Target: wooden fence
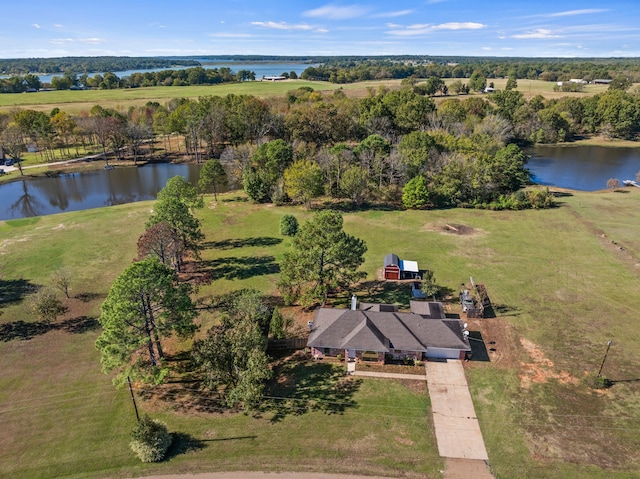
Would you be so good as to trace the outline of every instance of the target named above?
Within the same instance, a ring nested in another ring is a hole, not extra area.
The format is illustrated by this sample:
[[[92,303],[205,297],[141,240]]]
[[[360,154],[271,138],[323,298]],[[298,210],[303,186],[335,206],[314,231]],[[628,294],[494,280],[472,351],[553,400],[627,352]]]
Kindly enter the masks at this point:
[[[268,345],[268,350],[298,350],[306,348],[307,344],[307,338],[286,338],[288,339],[273,340],[269,340]]]

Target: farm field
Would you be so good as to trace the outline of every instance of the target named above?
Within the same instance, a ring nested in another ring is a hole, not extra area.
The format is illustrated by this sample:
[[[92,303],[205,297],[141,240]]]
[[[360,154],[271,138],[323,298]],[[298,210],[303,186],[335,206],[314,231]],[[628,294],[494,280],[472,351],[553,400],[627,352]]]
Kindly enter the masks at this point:
[[[428,395],[424,386],[381,380],[346,381],[336,364],[280,359],[262,411],[256,416],[217,411],[216,398],[175,383],[139,402],[139,409],[165,421],[180,440],[167,461],[152,466],[139,463],[127,445],[135,418],[128,391],[115,389],[100,371],[99,356],[93,345],[99,333],[98,311],[112,281],[136,256],[135,245],[153,205],[152,201],[37,218],[0,222],[0,428],[0,476],[23,478],[74,477],[117,477],[215,470],[315,471],[388,475],[394,477],[440,477],[445,462],[438,456],[431,425]],[[487,361],[474,361],[464,364],[494,473],[499,478],[632,478],[640,471],[640,359],[634,354],[640,326],[633,316],[640,307],[640,190],[626,189],[622,192],[563,192],[555,209],[538,211],[498,212],[461,209],[430,211],[396,211],[374,207],[344,214],[346,231],[364,239],[368,246],[364,268],[368,277],[356,291],[361,300],[395,302],[408,307],[409,290],[403,286],[383,285],[376,281],[385,253],[393,252],[433,271],[437,282],[455,298],[460,284],[472,278],[486,285],[498,317],[470,322],[471,333],[485,340]],[[251,204],[237,191],[220,196],[218,203],[209,197],[200,213],[207,244],[196,272],[213,280],[198,289],[199,304],[207,306],[216,295],[252,286],[273,296],[279,263],[290,242],[277,232],[281,216],[290,212],[302,221],[312,214],[301,208]],[[34,320],[28,311],[26,298],[31,287],[46,284],[51,273],[63,266],[73,271],[68,313],[50,327]],[[612,388],[597,393],[581,383],[584,373],[598,370],[608,340],[614,340],[603,373],[614,382]],[[176,356],[190,345],[174,343],[170,347]],[[214,319],[210,312],[199,317],[205,327]],[[331,300],[345,306],[349,293]],[[291,309],[286,314],[295,314],[305,323],[308,316]],[[460,312],[455,300],[448,306],[451,313]],[[445,225],[463,225],[458,234]]]
[[[306,85],[317,91],[329,92],[341,88],[348,96],[365,97],[371,87],[375,91],[378,87],[399,88],[402,80],[380,80],[343,84],[336,84],[327,82],[296,80],[275,82],[262,81],[198,86],[172,87],[152,87],[128,89],[73,91],[55,91],[19,94],[0,94],[0,111],[10,111],[13,107],[28,108],[48,112],[57,107],[69,113],[74,114],[90,110],[92,106],[99,104],[105,108],[122,109],[126,110],[131,106],[140,106],[150,101],[156,101],[163,104],[174,98],[195,98],[214,95],[223,96],[231,93],[251,95],[264,98],[284,95],[289,91]],[[582,93],[553,92],[554,83],[536,80],[518,80],[518,90],[522,92],[526,99],[541,95],[546,98],[558,98],[568,96],[583,97],[606,91],[607,85],[587,85]],[[487,79],[498,89],[504,89],[507,79]],[[437,96],[433,98],[438,102],[447,98],[457,98],[456,94],[443,97]],[[445,79],[445,83],[449,84],[459,79]],[[458,98],[469,98],[467,94]]]

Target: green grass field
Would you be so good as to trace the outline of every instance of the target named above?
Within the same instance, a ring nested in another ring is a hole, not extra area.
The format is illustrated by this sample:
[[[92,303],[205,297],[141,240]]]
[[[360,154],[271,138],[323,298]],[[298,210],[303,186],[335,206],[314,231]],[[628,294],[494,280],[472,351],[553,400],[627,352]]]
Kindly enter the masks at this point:
[[[95,319],[110,283],[130,262],[152,205],[148,202],[0,223],[0,327],[0,476],[21,478],[76,477],[128,477],[148,474],[242,469],[353,472],[409,477],[439,477],[444,461],[439,457],[431,428],[426,388],[401,383],[367,379],[344,385],[342,374],[329,364],[285,363],[278,368],[281,381],[270,386],[264,411],[258,416],[212,412],[217,402],[199,390],[189,397],[190,408],[169,386],[165,393],[176,401],[141,401],[140,408],[165,421],[181,440],[167,461],[157,465],[140,465],[127,446],[134,416],[127,390],[115,390],[102,372],[93,343],[100,331]],[[635,354],[640,325],[634,318],[640,308],[640,191],[628,189],[623,192],[574,193],[561,196],[559,208],[543,211],[497,212],[457,209],[434,211],[393,211],[373,208],[345,214],[345,230],[366,240],[366,282],[373,281],[386,253],[393,252],[434,271],[437,282],[454,293],[470,276],[486,285],[499,317],[480,322],[485,341],[495,340],[489,362],[471,362],[465,365],[493,470],[499,478],[632,478],[640,471],[640,360]],[[197,292],[200,300],[244,287],[254,287],[273,295],[278,264],[290,241],[277,233],[280,216],[290,212],[303,221],[312,213],[298,208],[250,204],[238,193],[228,193],[201,211],[207,243],[200,269],[214,280]],[[64,265],[73,272],[69,313],[49,329],[31,317],[25,302],[30,286],[47,284],[50,273]],[[603,372],[615,383],[606,392],[594,392],[579,382],[585,372],[597,370],[608,339],[614,341]],[[357,292],[361,299],[393,301],[408,304],[408,290],[393,287],[381,292],[362,286]],[[445,224],[468,226],[468,234],[460,235],[445,231]]]
[[[8,112],[17,107],[33,109],[48,112],[57,107],[69,113],[77,114],[83,111],[89,111],[94,105],[99,104],[104,107],[125,111],[132,106],[140,106],[150,101],[156,101],[162,104],[174,98],[196,98],[215,95],[224,96],[231,93],[253,95],[261,98],[285,95],[289,91],[306,85],[317,91],[330,92],[337,89],[343,89],[347,95],[363,97],[367,94],[368,89],[376,90],[381,85],[391,88],[400,88],[401,80],[384,80],[360,82],[340,85],[327,82],[317,82],[301,80],[289,80],[278,82],[261,81],[212,85],[175,87],[151,87],[128,89],[73,91],[52,91],[18,94],[0,94],[0,111]],[[607,85],[585,85],[585,92],[577,93],[553,92],[555,83],[536,80],[524,80],[518,80],[518,90],[522,92],[527,99],[539,94],[547,98],[557,98],[567,96],[581,97],[606,91]],[[507,79],[489,79],[497,89],[504,89]],[[458,79],[446,79],[445,83],[449,84]],[[442,101],[441,97],[437,96],[435,101]],[[442,98],[457,98],[453,95]]]

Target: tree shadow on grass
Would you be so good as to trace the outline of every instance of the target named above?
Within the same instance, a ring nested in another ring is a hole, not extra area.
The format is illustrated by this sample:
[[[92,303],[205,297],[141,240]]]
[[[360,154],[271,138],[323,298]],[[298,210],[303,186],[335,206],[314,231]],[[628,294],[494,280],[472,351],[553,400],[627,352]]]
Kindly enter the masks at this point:
[[[272,237],[268,237],[239,238],[208,242],[204,243],[203,246],[206,249],[212,248],[224,250],[245,247],[261,247],[274,246],[280,244],[283,240],[280,238]]]
[[[60,322],[55,322],[49,323],[45,321],[39,321],[29,322],[21,320],[0,324],[0,341],[7,342],[14,340],[30,340],[37,336],[39,336],[55,330],[61,330],[73,334],[81,334],[88,331],[92,331],[100,327],[96,317],[80,316],[78,317],[66,319]]]
[[[260,256],[226,257],[213,260],[204,260],[200,262],[201,272],[208,274],[211,280],[222,279],[234,280],[239,279],[246,279],[257,276],[279,273],[280,269],[279,265],[275,261],[275,256]]]
[[[337,367],[330,363],[319,361],[286,361],[275,368],[274,379],[268,387],[265,393],[261,412],[273,412],[272,422],[279,422],[289,415],[300,415],[313,411],[321,411],[327,414],[343,414],[346,410],[359,407],[353,397],[360,387],[362,380],[351,376],[347,377],[342,367]]]
[[[399,211],[404,209],[401,205],[392,203],[369,203],[355,204],[351,201],[346,200],[342,201],[329,201],[313,205],[312,210],[321,210],[330,209],[346,213],[351,212],[382,211]]]
[[[25,296],[38,290],[39,286],[23,279],[10,279],[8,280],[0,280],[0,306],[7,303],[23,300]]]
[[[100,298],[104,298],[105,296],[104,294],[88,292],[84,292],[86,293],[80,293],[76,295],[75,294],[75,298],[85,303],[87,303]]]
[[[52,325],[53,328],[62,330],[69,333],[80,334],[98,329],[101,326],[96,317],[91,317],[83,315],[74,318],[70,318],[58,323]]]

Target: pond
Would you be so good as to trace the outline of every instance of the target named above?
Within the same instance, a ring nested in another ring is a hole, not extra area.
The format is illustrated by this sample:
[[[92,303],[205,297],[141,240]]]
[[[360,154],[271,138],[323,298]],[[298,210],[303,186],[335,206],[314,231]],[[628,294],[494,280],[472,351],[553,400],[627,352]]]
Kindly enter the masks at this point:
[[[157,193],[172,176],[181,175],[193,184],[197,183],[200,165],[160,163],[136,167],[118,168],[85,173],[71,173],[57,177],[22,180],[0,185],[0,220],[46,215],[62,212],[80,210],[155,199]],[[534,181],[540,184],[589,191],[604,189],[609,178],[615,178],[619,180],[634,179],[640,168],[640,148],[613,148],[590,146],[538,146],[527,151],[532,157],[528,165],[534,176]]]
[[[621,182],[626,179],[635,180],[637,174],[640,170],[640,148],[635,148],[588,146],[537,146],[527,150],[527,154],[531,155],[531,159],[527,165],[533,174],[535,182],[544,185],[555,186],[584,191],[593,191],[607,188],[607,180],[611,178],[617,179]]]
[[[83,173],[71,173],[56,177],[40,178],[17,181],[0,185],[0,220],[46,215],[68,211],[74,211],[155,199],[158,192],[172,176],[181,175],[193,184],[197,184],[201,165],[161,163],[135,167],[127,167]]]

